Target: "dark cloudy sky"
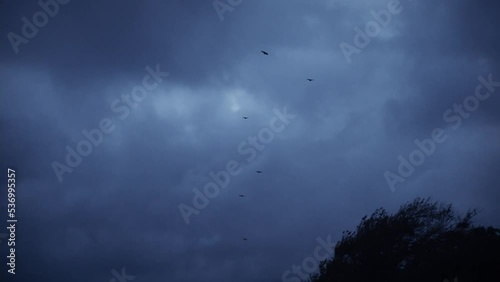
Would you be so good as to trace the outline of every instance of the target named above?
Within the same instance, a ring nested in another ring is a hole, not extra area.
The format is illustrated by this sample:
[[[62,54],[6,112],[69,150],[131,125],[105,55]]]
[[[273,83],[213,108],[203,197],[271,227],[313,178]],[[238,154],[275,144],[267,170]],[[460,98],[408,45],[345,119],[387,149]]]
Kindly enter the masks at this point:
[[[361,217],[382,206],[391,211],[418,196],[454,203],[460,211],[479,207],[478,224],[499,226],[500,138],[500,87],[457,127],[443,119],[443,113],[474,93],[480,76],[500,81],[499,4],[494,0],[401,1],[402,9],[348,64],[339,46],[343,42],[353,45],[354,27],[362,28],[373,19],[369,11],[387,9],[388,0],[282,0],[245,0],[219,18],[211,0],[119,1],[72,1],[62,6],[34,36],[12,48],[10,32],[23,37],[23,16],[33,22],[33,15],[42,9],[36,1],[1,1],[0,34],[1,151],[2,169],[16,168],[17,239],[15,280],[6,270],[7,243],[1,242],[1,276],[16,281],[111,281],[113,268],[135,276],[134,281],[256,281],[267,282],[282,281],[282,273],[312,255],[317,237],[339,239],[343,230],[355,228]],[[383,174],[388,170],[397,174],[399,154],[407,158],[416,147],[413,140],[429,138],[435,128],[444,128],[448,138],[402,183],[397,183],[392,193]],[[195,187],[201,190],[210,181],[209,173],[224,170],[231,159],[240,163],[241,172],[186,225],[178,206],[182,203],[192,206]],[[73,148],[84,138],[81,131],[97,128],[103,118],[111,119],[115,128],[60,182],[51,163],[65,164],[66,146]],[[237,150],[240,144],[270,125],[274,110],[285,108],[295,116],[251,162]],[[156,65],[169,75],[125,118],[110,108],[114,101],[131,92]],[[1,226],[5,226],[6,192],[1,192]]]

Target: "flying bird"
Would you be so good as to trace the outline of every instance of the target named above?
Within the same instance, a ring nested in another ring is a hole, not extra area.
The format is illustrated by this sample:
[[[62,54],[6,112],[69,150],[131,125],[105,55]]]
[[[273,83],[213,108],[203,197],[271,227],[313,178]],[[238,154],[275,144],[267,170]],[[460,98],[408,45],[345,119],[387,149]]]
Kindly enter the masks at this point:
[[[245,197],[245,195],[240,194],[239,197]]]
[[[244,119],[248,119],[248,117],[244,116],[245,117],[241,117]]]
[[[247,241],[247,238],[243,238],[244,241]]]
[[[306,79],[309,81],[314,81],[314,79],[308,78],[310,79]]]
[[[262,51],[261,49],[261,52],[265,55],[269,55],[266,51]]]
[[[263,172],[259,170],[255,171],[260,174],[261,173]]]

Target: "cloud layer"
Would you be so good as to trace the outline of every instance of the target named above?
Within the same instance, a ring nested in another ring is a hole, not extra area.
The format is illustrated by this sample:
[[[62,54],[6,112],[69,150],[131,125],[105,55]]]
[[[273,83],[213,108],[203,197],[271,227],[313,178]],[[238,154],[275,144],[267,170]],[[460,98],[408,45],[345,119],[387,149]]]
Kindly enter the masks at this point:
[[[13,281],[111,281],[113,269],[136,276],[134,281],[281,281],[281,274],[313,254],[317,237],[339,239],[342,230],[354,228],[362,216],[381,206],[393,211],[405,202],[419,196],[451,202],[461,210],[477,207],[482,211],[477,219],[480,224],[500,226],[499,191],[500,87],[454,131],[443,119],[443,113],[474,93],[479,77],[492,74],[493,80],[500,81],[497,1],[401,1],[402,11],[348,63],[339,45],[343,42],[353,44],[357,26],[361,29],[372,19],[371,11],[386,9],[389,1],[263,1],[244,1],[220,19],[211,1],[151,1],[68,1],[27,44],[19,44],[17,55],[8,38],[10,31],[22,37],[23,17],[30,19],[42,7],[35,1],[1,3],[0,30],[4,40],[0,46],[1,135],[0,147],[5,171],[9,167],[17,169],[17,273]],[[398,183],[393,194],[384,177],[384,171],[397,172],[399,154],[406,157],[415,147],[414,140],[428,138],[437,126],[448,131],[448,139],[403,183]],[[201,189],[211,180],[208,173],[223,170],[230,159],[240,162],[242,170],[187,226],[177,206],[181,203],[192,204],[193,188]],[[55,161],[65,164],[66,145],[75,149],[83,138],[82,131],[98,128],[102,118],[110,118],[116,128],[59,183],[51,164]],[[248,163],[238,151],[239,144],[269,125],[274,109],[285,107],[297,117]],[[146,66],[158,66],[170,75],[123,119],[110,106],[143,82]],[[7,201],[2,201],[0,208],[7,209]],[[2,242],[1,254],[8,253]]]

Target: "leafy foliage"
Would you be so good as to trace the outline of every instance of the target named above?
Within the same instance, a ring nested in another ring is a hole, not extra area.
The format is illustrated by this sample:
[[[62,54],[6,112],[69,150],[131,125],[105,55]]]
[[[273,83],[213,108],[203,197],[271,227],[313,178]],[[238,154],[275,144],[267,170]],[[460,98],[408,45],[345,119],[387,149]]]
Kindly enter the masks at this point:
[[[377,209],[370,217],[364,216],[355,231],[344,231],[342,239],[336,244],[334,257],[321,262],[319,274],[311,276],[311,282],[332,282],[401,281],[410,282],[414,281],[441,282],[447,279],[452,282],[456,276],[460,282],[475,281],[500,281],[500,230],[492,227],[477,227],[473,225],[472,219],[476,214],[476,210],[469,210],[464,217],[458,216],[450,204],[446,204],[418,198],[412,202],[403,205],[396,214],[390,215],[382,208]]]

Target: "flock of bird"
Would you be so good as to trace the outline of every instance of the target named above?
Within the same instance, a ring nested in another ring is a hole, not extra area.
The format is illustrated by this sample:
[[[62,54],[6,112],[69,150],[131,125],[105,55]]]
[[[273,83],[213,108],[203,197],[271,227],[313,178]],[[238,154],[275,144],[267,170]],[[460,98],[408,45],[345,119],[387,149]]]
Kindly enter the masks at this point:
[[[267,56],[269,55],[269,53],[263,50],[261,50],[261,53]],[[259,174],[263,173],[263,171],[259,170],[258,170],[255,172]],[[306,79],[310,82],[314,81],[314,79],[310,78]],[[240,195],[238,196],[242,198],[246,196],[243,194],[238,194]],[[248,116],[244,116],[241,118],[245,119],[245,120],[249,118]],[[246,238],[245,238],[241,238],[245,241],[249,240]]]

